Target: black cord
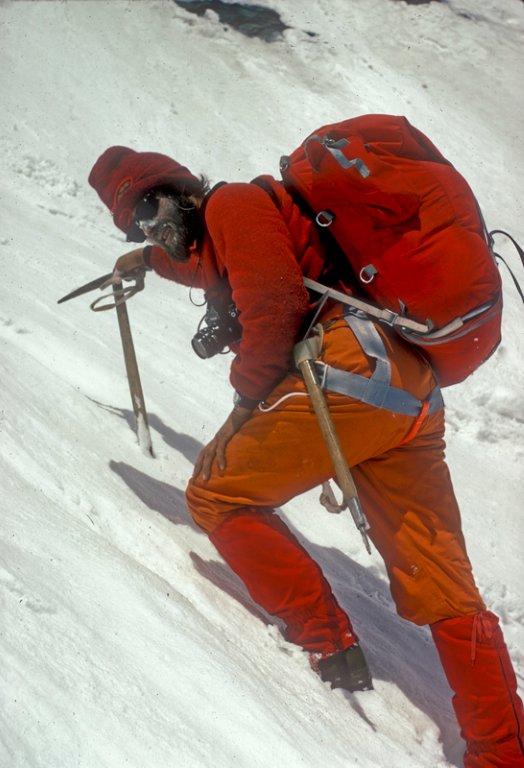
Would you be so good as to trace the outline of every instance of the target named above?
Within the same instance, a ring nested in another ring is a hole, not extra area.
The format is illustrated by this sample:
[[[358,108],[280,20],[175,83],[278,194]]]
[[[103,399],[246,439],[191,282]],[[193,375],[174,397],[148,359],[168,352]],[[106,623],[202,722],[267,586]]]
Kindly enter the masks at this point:
[[[489,244],[495,258],[501,261],[505,265],[509,272],[516,288],[524,304],[524,293],[514,273],[505,259],[499,254],[493,250],[494,242],[493,234],[503,234],[512,242],[520,256],[523,265],[524,267],[524,251],[514,238],[505,231],[497,229],[490,231],[488,234]]]

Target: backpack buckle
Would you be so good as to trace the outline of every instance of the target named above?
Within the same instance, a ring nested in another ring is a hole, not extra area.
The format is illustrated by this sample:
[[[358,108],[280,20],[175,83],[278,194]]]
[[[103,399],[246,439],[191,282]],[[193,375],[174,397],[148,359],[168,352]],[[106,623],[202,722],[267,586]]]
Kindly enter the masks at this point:
[[[383,309],[382,314],[380,320],[391,327],[394,327],[395,324],[400,314],[389,309]]]

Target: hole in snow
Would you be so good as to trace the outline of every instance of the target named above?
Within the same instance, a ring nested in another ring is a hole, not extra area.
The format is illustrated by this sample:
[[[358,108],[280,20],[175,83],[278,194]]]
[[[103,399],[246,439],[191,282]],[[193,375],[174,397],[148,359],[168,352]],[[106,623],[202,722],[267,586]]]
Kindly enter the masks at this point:
[[[291,28],[283,23],[279,14],[273,9],[253,4],[246,4],[234,2],[225,2],[221,0],[173,0],[178,6],[199,16],[204,16],[208,10],[217,13],[220,22],[229,26],[249,37],[257,37],[267,42],[274,42],[282,39],[284,30]],[[311,37],[315,33],[308,33]]]

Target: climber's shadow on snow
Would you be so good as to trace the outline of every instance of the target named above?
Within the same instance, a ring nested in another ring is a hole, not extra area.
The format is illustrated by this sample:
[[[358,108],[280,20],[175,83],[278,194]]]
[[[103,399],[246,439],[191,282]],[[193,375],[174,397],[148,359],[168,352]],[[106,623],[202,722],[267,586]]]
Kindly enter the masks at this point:
[[[387,582],[382,579],[375,568],[364,567],[343,552],[335,548],[316,545],[307,540],[285,520],[294,534],[321,567],[341,606],[348,612],[362,641],[375,681],[393,682],[417,709],[426,714],[439,727],[444,755],[451,765],[462,766],[461,755],[463,750],[450,702],[450,692],[428,629],[424,627],[419,627],[399,617],[396,613]],[[365,710],[365,700],[363,696],[358,700]],[[352,535],[352,531],[348,529],[348,536]]]
[[[189,554],[195,569],[199,574],[208,580],[243,606],[248,612],[267,626],[278,624],[276,618],[267,613],[252,600],[243,583],[227,565],[221,562],[212,560],[205,560],[196,553],[191,550]]]
[[[402,619],[396,614],[387,584],[374,569],[362,566],[340,550],[313,544],[291,526],[283,513],[279,513],[305,548],[320,565],[342,606],[348,611],[363,642],[375,681],[393,682],[403,693],[413,706],[433,720],[440,731],[444,755],[451,765],[461,766],[462,746],[449,702],[450,695],[428,630],[414,625]],[[197,572],[238,602],[255,617],[267,625],[279,623],[275,618],[267,614],[253,603],[244,585],[225,564],[217,560],[204,560],[192,551],[190,555]],[[365,720],[374,731],[377,727],[367,715],[364,694],[357,697],[347,693],[348,703],[357,714]]]
[[[123,480],[126,484],[140,500],[153,511],[157,512],[176,525],[185,525],[197,531],[201,532],[192,519],[187,510],[184,492],[175,486],[165,482],[157,480],[124,462],[118,462],[111,460],[109,464],[110,469]]]
[[[166,424],[155,413],[148,413],[148,420],[150,428],[159,434],[167,445],[172,448],[181,453],[189,462],[193,464],[204,446],[189,434],[178,432]],[[136,419],[133,411],[103,403],[88,397],[89,400],[107,412],[123,419],[128,425],[132,431],[136,433]]]
[[[461,745],[449,701],[450,694],[428,631],[401,619],[395,612],[388,586],[375,569],[362,566],[339,549],[317,545],[309,541],[288,522],[280,509],[279,513],[302,544],[321,567],[343,608],[347,610],[363,642],[375,681],[393,682],[414,706],[432,719],[440,730],[444,754],[451,765],[460,766]],[[184,492],[171,484],[157,480],[124,462],[110,461],[109,466],[145,505],[176,525],[185,525],[204,535],[202,531],[193,521],[187,509]],[[205,560],[191,551],[190,557],[197,572],[239,603],[252,615],[266,625],[279,623],[274,617],[268,615],[253,602],[243,584],[225,564],[218,560]],[[202,447],[198,441],[167,428],[167,441],[193,462]],[[365,716],[365,699],[347,695],[349,705],[373,727],[373,723]],[[133,426],[134,420],[133,412],[109,407]],[[190,439],[181,448],[180,437]]]

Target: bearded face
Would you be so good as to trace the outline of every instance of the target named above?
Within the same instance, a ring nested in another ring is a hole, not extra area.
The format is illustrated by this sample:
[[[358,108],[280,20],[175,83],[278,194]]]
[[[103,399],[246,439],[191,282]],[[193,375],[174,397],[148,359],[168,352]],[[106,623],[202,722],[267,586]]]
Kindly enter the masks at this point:
[[[197,236],[198,222],[198,215],[197,208],[191,198],[158,191],[149,192],[137,205],[134,214],[135,223],[144,233],[148,241],[163,248],[175,260],[183,262],[190,258],[189,250]]]

